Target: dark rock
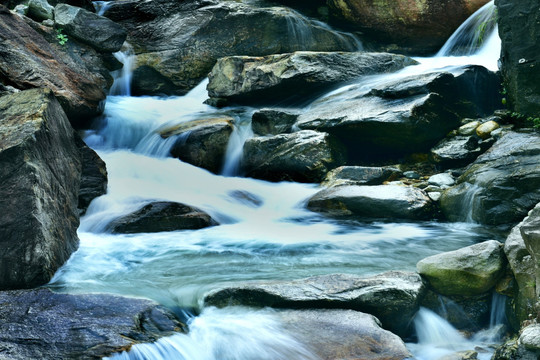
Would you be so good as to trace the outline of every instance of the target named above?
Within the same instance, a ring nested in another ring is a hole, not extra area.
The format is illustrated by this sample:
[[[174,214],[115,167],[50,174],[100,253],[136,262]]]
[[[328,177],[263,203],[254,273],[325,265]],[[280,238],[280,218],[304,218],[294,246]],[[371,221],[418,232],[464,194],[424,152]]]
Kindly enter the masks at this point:
[[[273,181],[321,182],[330,170],[345,163],[345,152],[343,146],[337,141],[327,134],[308,130],[287,134],[283,134],[270,137],[256,137],[247,140],[244,145],[242,162],[241,166],[246,175],[251,177]]]
[[[440,72],[411,76],[390,80],[381,85],[381,79],[372,82],[360,83],[341,92],[335,92],[314,102],[309,109],[298,118],[298,126],[302,129],[310,129],[328,132],[337,136],[362,159],[375,159],[387,156],[393,156],[426,151],[446,136],[448,132],[458,127],[462,117],[481,117],[493,112],[497,105],[496,99],[500,96],[497,91],[499,82],[497,75],[482,67],[468,66],[449,72]]]
[[[142,66],[138,67],[133,71],[132,76],[131,90],[133,95],[139,95],[162,96],[165,94],[170,94],[175,92],[175,84],[152,67],[145,65]]]
[[[299,102],[315,96],[331,86],[366,75],[394,72],[403,68],[408,65],[417,64],[414,60],[404,56],[385,53],[343,52],[296,52],[291,54],[271,55],[263,57],[234,56],[219,59],[209,75],[208,93],[210,97],[225,98],[237,103],[246,103]]]
[[[295,310],[279,311],[277,315],[283,324],[284,329],[294,335],[301,343],[306,345],[320,360],[353,360],[357,359],[374,360],[402,360],[411,356],[402,340],[397,336],[388,331],[381,329],[379,322],[374,316],[351,310],[318,310]]]
[[[262,109],[255,112],[252,116],[252,129],[255,134],[260,135],[275,135],[292,132],[292,129],[299,115],[299,113],[289,110],[268,108],[270,109]]]
[[[431,149],[431,155],[434,162],[445,168],[457,167],[461,167],[469,164],[473,161],[483,152],[479,145],[479,141],[477,137],[473,136],[455,136],[457,137],[446,138],[440,141],[435,147]]]
[[[68,36],[72,36],[80,41],[94,47],[97,51],[113,53],[120,50],[127,36],[126,30],[121,26],[115,23],[109,19],[98,15],[81,8],[65,4],[60,4],[55,7],[55,20],[56,26],[62,29]]]
[[[307,208],[314,211],[337,217],[348,216],[367,218],[392,219],[413,219],[417,220],[433,218],[434,208],[433,203],[423,191],[414,187],[395,185],[362,186],[354,185],[346,185],[328,188],[317,193],[308,200]]]
[[[501,71],[506,92],[507,103],[512,110],[525,116],[537,117],[540,112],[540,71],[537,66],[540,61],[540,54],[537,49],[540,41],[540,11],[536,0],[524,0],[517,2],[510,0],[495,0],[498,11],[499,34],[502,41],[501,60]]]
[[[78,145],[81,153],[82,167],[81,182],[79,191],[78,208],[81,216],[85,213],[92,200],[102,195],[106,194],[108,181],[106,165],[96,152],[90,148],[79,137],[78,141]]]
[[[46,0],[30,0],[28,3],[28,8],[27,15],[31,18],[37,21],[42,21],[48,19],[54,19],[54,7],[49,4]]]
[[[49,4],[53,6],[55,6],[62,3],[82,8],[91,12],[95,12],[95,8],[93,2],[90,0],[48,0]]]
[[[194,230],[216,225],[218,225],[216,221],[211,218],[211,216],[199,209],[183,204],[171,202],[153,202],[132,213],[116,219],[108,225],[108,230],[114,233],[144,233],[183,230]]]
[[[402,173],[399,169],[391,167],[375,167],[353,166],[341,166],[329,172],[326,177],[322,185],[328,187],[339,185],[381,185],[384,181],[393,180],[401,175]]]
[[[0,292],[0,347],[4,358],[13,360],[34,359],[98,359],[129,348],[135,343],[144,342],[152,342],[161,337],[183,329],[184,325],[178,322],[172,313],[150,301],[102,294],[82,295],[56,294],[47,289],[37,289]]]
[[[0,97],[0,139],[0,206],[2,210],[0,214],[0,289],[30,288],[45,284],[51,279],[55,272],[70,256],[77,249],[79,241],[76,232],[79,222],[77,203],[81,170],[80,154],[76,144],[75,135],[62,109],[50,90],[44,89],[34,89]]]
[[[419,275],[414,273],[398,272],[389,272],[367,278],[346,274],[338,274],[318,276],[294,281],[272,281],[247,283],[215,290],[205,296],[204,301],[206,305],[222,307],[233,305],[238,305],[283,308],[309,308],[313,309],[330,308],[350,309],[365,312],[376,316],[382,323],[384,328],[392,331],[399,335],[406,333],[411,321],[418,309],[420,300],[424,294],[425,288]]]
[[[441,207],[446,217],[452,221],[457,221],[469,219],[478,222],[491,225],[512,224],[522,219],[540,200],[540,171],[538,171],[538,156],[540,152],[540,136],[535,133],[526,133],[508,132],[499,139],[492,148],[478,158],[458,180],[458,185],[445,191],[441,199]]]
[[[540,356],[540,351],[529,350],[522,344],[520,342],[517,336],[510,339],[505,342],[505,343],[498,347],[493,356],[491,360],[537,360]]]

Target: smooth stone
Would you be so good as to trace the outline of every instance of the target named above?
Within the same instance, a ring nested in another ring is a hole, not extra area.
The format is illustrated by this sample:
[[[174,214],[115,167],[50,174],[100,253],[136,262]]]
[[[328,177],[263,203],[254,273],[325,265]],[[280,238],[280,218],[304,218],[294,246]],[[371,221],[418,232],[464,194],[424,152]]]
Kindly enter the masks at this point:
[[[46,0],[30,0],[28,3],[27,17],[28,16],[33,19],[38,21],[47,20],[52,20],[54,17],[54,7],[49,4]]]
[[[447,187],[451,186],[455,184],[455,180],[454,178],[451,174],[447,173],[441,173],[433,175],[427,180],[429,184],[441,187]]]
[[[475,135],[477,127],[481,124],[480,121],[475,120],[477,121],[472,121],[467,123],[463,125],[458,128],[458,134],[464,136],[468,136]]]
[[[380,185],[387,181],[398,177],[402,175],[402,173],[399,169],[392,167],[377,167],[355,166],[342,166],[330,171],[321,185],[327,187],[339,185]]]
[[[526,349],[531,350],[540,351],[540,325],[536,324],[530,325],[525,327],[521,332],[519,338],[519,342],[524,345]]]
[[[500,127],[500,125],[496,122],[491,120],[484,123],[483,123],[476,128],[476,135],[480,137],[482,139],[486,139],[490,137],[492,132]]]

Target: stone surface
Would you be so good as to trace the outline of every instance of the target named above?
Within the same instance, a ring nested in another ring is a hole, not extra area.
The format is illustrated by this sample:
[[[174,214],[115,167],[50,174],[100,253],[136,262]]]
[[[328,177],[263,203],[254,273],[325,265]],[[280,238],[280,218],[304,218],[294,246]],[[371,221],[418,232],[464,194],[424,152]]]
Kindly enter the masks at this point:
[[[475,135],[476,133],[476,128],[481,124],[480,121],[471,121],[459,127],[458,132],[458,134],[464,136],[468,136]]]
[[[486,139],[490,137],[492,132],[500,127],[500,125],[496,122],[491,120],[484,123],[483,123],[476,128],[476,135],[482,139]]]
[[[519,343],[523,345],[528,350],[540,351],[540,325],[534,324],[535,325],[530,325],[522,329],[521,333],[519,337]]]
[[[503,135],[489,150],[479,157],[467,169],[463,175],[458,178],[457,185],[445,191],[441,199],[441,207],[443,212],[450,221],[465,221],[467,215],[471,221],[493,225],[514,224],[522,219],[540,200],[540,170],[538,164],[538,157],[540,153],[540,136],[535,132],[527,133],[508,132]]]
[[[273,181],[321,182],[330,170],[345,163],[346,157],[344,147],[329,134],[306,130],[287,134],[283,134],[270,137],[255,137],[247,140],[244,145],[241,167],[247,176]]]
[[[434,147],[429,151],[434,162],[445,168],[460,167],[467,165],[474,161],[483,151],[479,144],[478,138],[474,136],[454,136],[456,137],[446,138],[442,140]]]
[[[81,172],[80,154],[76,144],[75,135],[61,107],[50,90],[34,89],[0,97],[0,205],[0,289],[30,288],[45,284],[51,279],[55,272],[70,256],[77,249],[79,241],[76,232],[79,222],[77,203]]]
[[[54,18],[54,7],[49,4],[46,0],[30,0],[28,3],[27,15],[33,19],[38,20],[36,21],[41,21]]]
[[[290,133],[297,119],[299,114],[293,110],[283,109],[264,108],[253,113],[252,118],[252,129],[255,134],[262,135],[276,135],[284,133]]]
[[[320,360],[353,360],[357,359],[372,360],[402,360],[411,356],[402,340],[397,336],[388,331],[382,329],[379,322],[374,316],[351,310],[291,310],[281,311],[277,313],[286,331],[288,331],[303,344],[305,344]]]
[[[455,180],[453,176],[451,174],[447,173],[438,173],[440,174],[431,175],[433,176],[429,177],[428,182],[430,185],[434,185],[440,187],[447,187],[451,186],[455,184]]]
[[[60,4],[55,7],[55,20],[56,26],[62,28],[64,33],[77,39],[93,47],[99,51],[112,53],[120,50],[127,36],[126,30],[121,26],[115,23],[109,19],[98,15],[81,8],[65,4]]]
[[[79,191],[78,208],[81,215],[85,213],[92,200],[106,193],[108,181],[106,164],[95,151],[90,148],[80,139],[78,139],[78,144],[81,154],[82,167],[81,182]]]
[[[161,337],[184,328],[169,311],[148,300],[136,299],[101,294],[85,295],[56,294],[47,289],[37,289],[0,292],[0,346],[3,358],[12,360],[35,359],[97,359],[128,348],[134,343],[154,341]]]
[[[172,202],[154,202],[144,206],[140,209],[134,212],[114,220],[108,226],[108,230],[114,233],[146,233],[166,231],[189,230],[193,230],[200,229],[211,226],[218,225],[216,221],[211,218],[211,216],[199,209],[184,204]]]
[[[467,351],[462,351],[447,355],[440,358],[437,360],[474,360],[478,359],[478,352],[471,350]]]
[[[423,283],[419,275],[415,273],[397,272],[389,272],[366,278],[354,275],[344,274],[336,274],[319,276],[293,281],[277,281],[253,282],[226,287],[212,291],[204,296],[204,304],[221,307],[235,305],[283,308],[324,308],[331,308],[350,309],[365,312],[375,316],[382,322],[383,327],[399,335],[406,333],[415,314],[425,290]]]
[[[491,360],[537,360],[540,356],[540,351],[532,351],[527,349],[521,344],[519,342],[517,336],[508,340],[503,344],[497,348]]]
[[[394,72],[408,65],[417,64],[414,60],[405,56],[385,53],[343,52],[296,52],[291,54],[281,54],[262,57],[234,56],[219,59],[209,75],[208,92],[210,97],[219,98],[224,98],[237,103],[245,103],[300,102],[315,96],[333,85],[366,75]]]
[[[492,288],[503,274],[506,264],[502,246],[499,242],[493,240],[469,246],[458,250],[443,253],[428,257],[418,262],[417,267],[418,271],[438,293],[445,295],[451,295],[470,296],[483,294]]]
[[[326,177],[322,185],[328,187],[339,185],[380,185],[384,182],[390,180],[394,180],[403,173],[398,169],[393,167],[377,167],[355,166],[341,166],[329,172]]]
[[[434,211],[433,203],[423,191],[414,187],[397,185],[383,185],[373,186],[347,185],[328,188],[320,191],[308,200],[307,208],[314,211],[337,217],[350,216],[365,218],[392,219],[410,219],[419,220],[432,218]]]

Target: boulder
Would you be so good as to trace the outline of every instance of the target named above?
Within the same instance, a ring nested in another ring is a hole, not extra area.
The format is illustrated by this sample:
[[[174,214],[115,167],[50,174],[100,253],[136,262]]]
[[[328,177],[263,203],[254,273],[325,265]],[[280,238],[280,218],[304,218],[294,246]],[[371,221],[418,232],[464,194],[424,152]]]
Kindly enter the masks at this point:
[[[540,324],[533,324],[528,326],[527,325],[524,329],[523,328],[519,337],[519,343],[521,344],[528,350],[536,351],[540,354]]]
[[[502,43],[501,58],[501,72],[506,93],[507,104],[511,110],[527,117],[537,117],[540,112],[540,72],[537,65],[540,60],[540,53],[536,50],[540,39],[540,11],[536,0],[524,0],[517,2],[510,0],[495,0],[498,11],[498,17],[499,33]]]
[[[146,233],[167,231],[188,230],[194,230],[216,225],[218,224],[211,216],[199,209],[184,204],[172,202],[154,202],[144,206],[140,209],[134,212],[116,219],[108,225],[108,230],[114,233]]]
[[[56,26],[62,29],[64,33],[77,39],[91,46],[101,52],[116,52],[120,50],[127,36],[126,30],[121,26],[106,18],[81,8],[65,4],[60,4],[55,7],[55,20]]]
[[[481,0],[447,1],[442,0],[422,1],[397,0],[393,1],[351,0],[328,0],[331,20],[338,24],[347,26],[352,29],[361,31],[377,43],[395,44],[399,50],[415,54],[432,54],[439,50],[452,33],[471,15],[490,0]]]
[[[540,351],[529,350],[519,341],[518,336],[511,338],[504,343],[498,347],[493,355],[492,360],[537,360],[540,356]]]
[[[374,360],[402,360],[412,357],[400,338],[394,334],[381,328],[380,323],[374,316],[352,310],[318,309],[316,310],[290,310],[280,311],[276,314],[280,319],[285,330],[290,332],[301,343],[306,345],[318,359],[331,360],[353,360],[357,359]]]
[[[341,166],[329,172],[326,177],[322,185],[328,187],[339,185],[380,185],[384,182],[390,180],[394,180],[403,174],[399,169],[392,167],[378,167],[356,166]]]
[[[339,33],[318,22],[306,18],[295,11],[284,7],[265,7],[229,1],[186,1],[179,3],[173,0],[163,0],[148,2],[130,0],[112,3],[105,15],[128,29],[128,42],[133,46],[136,56],[134,72],[140,67],[145,66],[154,69],[153,78],[158,73],[174,85],[174,89],[165,88],[166,94],[183,94],[194,87],[205,78],[219,58],[236,55],[259,56],[292,52],[301,50],[320,51],[356,51],[359,45],[353,35]],[[144,81],[135,77],[134,82]]]
[[[473,120],[459,127],[458,132],[458,134],[464,136],[468,136],[475,135],[477,127],[481,124],[479,120]]]
[[[464,174],[458,178],[457,185],[445,191],[441,199],[441,208],[446,217],[452,221],[459,221],[468,220],[491,225],[514,224],[522,219],[540,200],[540,172],[538,168],[538,156],[540,152],[540,136],[534,132],[528,133],[509,132],[502,135],[492,147],[467,168]]]
[[[401,335],[406,333],[423,297],[425,288],[419,275],[415,273],[399,272],[389,272],[367,278],[348,274],[337,274],[317,276],[305,279],[290,281],[263,281],[234,285],[214,290],[204,296],[204,304],[220,307],[236,305],[283,308],[302,308],[319,309],[329,308],[350,309],[365,312],[376,316],[382,323],[384,328]]]
[[[442,188],[446,188],[451,186],[455,184],[455,180],[453,176],[451,174],[447,173],[441,173],[430,176],[428,180],[428,184],[436,186]]]
[[[135,343],[152,342],[161,337],[185,328],[169,311],[153,302],[147,300],[100,294],[84,295],[56,294],[47,289],[42,288],[34,290],[20,290],[0,292],[0,315],[2,319],[0,326],[0,347],[4,358],[13,360],[34,359],[99,359],[130,347]]]
[[[475,160],[483,151],[479,144],[479,139],[475,136],[456,136],[454,137],[446,138],[442,140],[434,147],[429,151],[434,162],[444,168],[450,168],[461,167],[469,164]]]
[[[255,134],[260,135],[275,135],[292,132],[295,123],[298,117],[299,113],[297,113],[293,110],[285,109],[264,108],[252,114],[252,129]]]
[[[360,76],[394,72],[408,65],[417,64],[414,60],[404,56],[385,53],[343,52],[306,52],[302,51],[288,54],[271,55],[263,57],[235,56],[222,58],[218,60],[209,75],[208,92],[210,97],[217,98],[224,98],[232,102],[249,104],[254,103],[265,103],[302,102],[319,94],[330,87],[339,83],[351,81]]]
[[[100,104],[106,97],[105,90],[107,83],[101,74],[97,74],[86,66],[78,64],[69,56],[63,53],[56,39],[51,44],[37,31],[26,23],[24,19],[16,15],[0,11],[0,80],[18,89],[41,88],[48,88],[52,90],[74,125],[80,124],[86,120],[94,117],[101,112]]]
[[[432,202],[424,191],[411,186],[391,185],[363,186],[365,185],[343,185],[321,190],[308,200],[307,208],[312,211],[323,213],[327,215],[340,217],[345,216],[351,216],[365,218],[422,220],[433,218],[434,213],[434,207]]]
[[[78,207],[80,215],[84,214],[93,199],[105,194],[106,194],[108,181],[106,164],[95,151],[90,148],[79,138],[78,140],[78,144],[81,154],[82,168],[81,179],[78,202]]]
[[[75,140],[75,134],[68,121],[66,115],[50,90],[44,89],[34,89],[0,97],[0,199],[0,289],[30,288],[45,284],[51,279],[55,272],[70,256],[77,249],[79,241],[76,231],[79,224],[77,205],[81,171],[80,153]]]
[[[448,295],[471,296],[483,294],[493,288],[504,272],[506,265],[506,260],[503,251],[502,244],[494,240],[484,242],[460,249],[431,256],[420,261],[417,265],[417,270],[428,282],[431,287],[437,292],[444,295]]]
[[[234,118],[226,116],[222,117],[194,120],[178,124],[172,127],[166,128],[160,131],[162,138],[168,138],[173,136],[177,139],[171,148],[170,152],[172,156],[193,165],[204,168],[215,173],[220,173],[223,167],[227,148],[230,136],[233,130],[233,126]]]
[[[268,137],[255,137],[247,140],[244,145],[241,167],[247,176],[266,180],[275,181],[321,182],[330,170],[345,163],[346,157],[344,147],[329,134],[307,130],[288,134],[284,134]]]
[[[55,6],[62,3],[82,8],[91,12],[95,12],[96,10],[92,1],[90,0],[48,0],[49,4],[53,6]]]
[[[333,93],[314,102],[309,109],[298,118],[298,126],[302,129],[310,129],[328,132],[338,137],[362,159],[371,161],[386,156],[401,156],[415,152],[425,152],[446,136],[448,132],[458,127],[463,117],[479,117],[491,114],[497,105],[496,101],[500,96],[497,91],[499,82],[497,75],[480,66],[469,66],[455,69],[450,72],[443,71],[420,75],[392,77],[386,80],[382,77],[369,80]]]
[[[495,121],[491,120],[484,123],[483,123],[476,128],[476,135],[482,139],[486,139],[490,137],[492,132],[500,127],[500,125]]]
[[[54,18],[54,7],[49,4],[46,0],[30,0],[28,3],[28,8],[27,15],[31,18],[37,21],[41,21]]]

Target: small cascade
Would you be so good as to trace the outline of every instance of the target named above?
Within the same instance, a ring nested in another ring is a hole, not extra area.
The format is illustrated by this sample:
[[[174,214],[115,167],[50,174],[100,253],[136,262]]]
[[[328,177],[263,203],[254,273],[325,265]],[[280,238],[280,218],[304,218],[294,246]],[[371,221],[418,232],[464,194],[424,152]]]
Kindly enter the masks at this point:
[[[474,342],[493,343],[500,342],[506,333],[507,318],[506,317],[506,303],[507,297],[498,293],[494,292],[492,297],[489,328],[485,330],[481,331],[474,335],[473,340]]]
[[[240,165],[242,157],[244,143],[254,135],[251,126],[251,117],[249,117],[243,121],[236,121],[234,125],[234,129],[230,137],[225,156],[225,160],[222,172],[222,175],[227,176],[235,176],[239,175]]]
[[[93,4],[97,15],[103,16],[110,6],[111,2],[112,1],[93,1]]]
[[[110,95],[127,96],[131,96],[131,82],[133,70],[133,66],[135,58],[135,55],[132,46],[125,42],[122,50],[113,54],[117,60],[123,64],[122,69],[113,72],[114,82],[110,90]]]

